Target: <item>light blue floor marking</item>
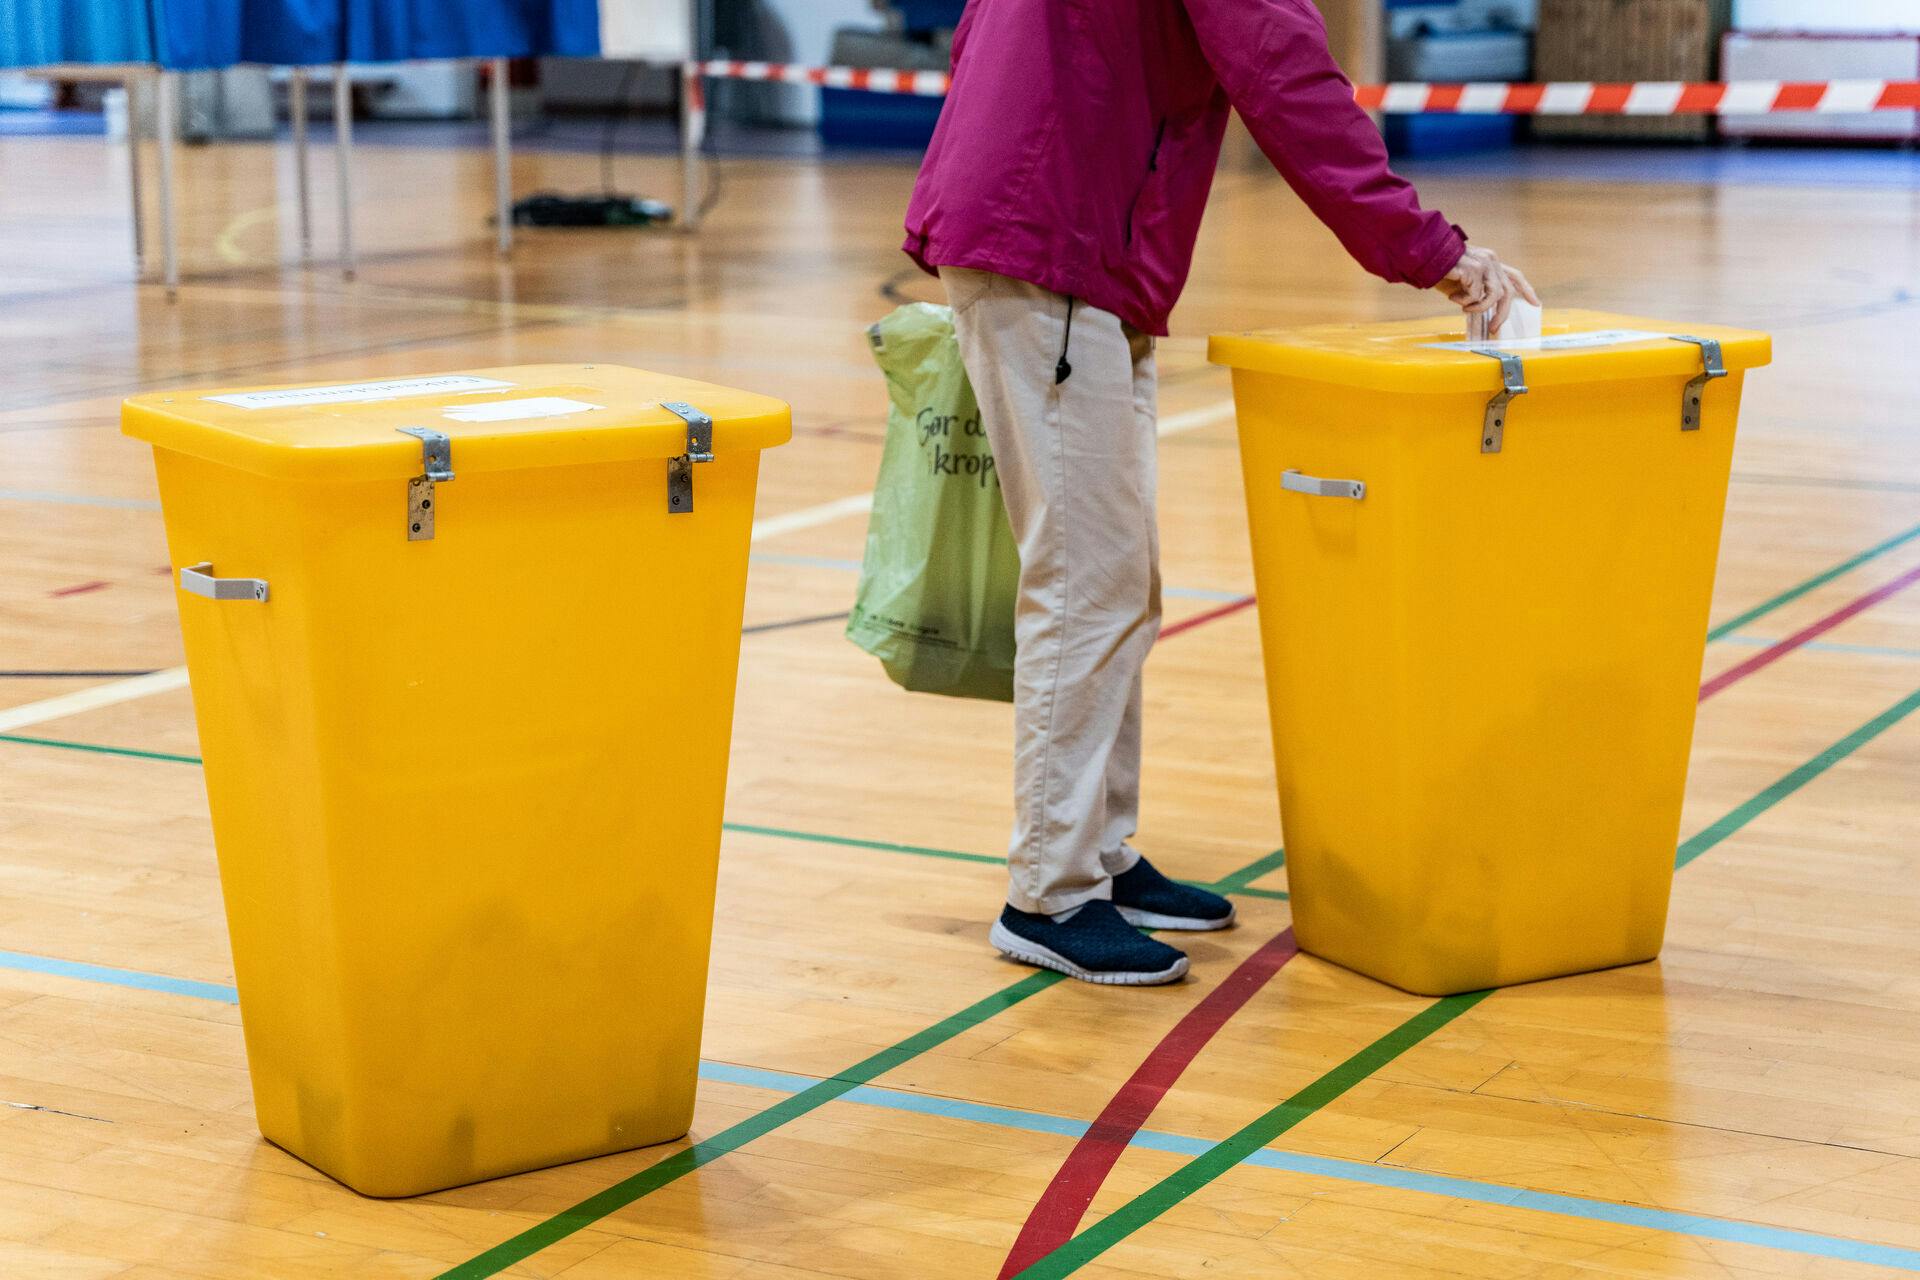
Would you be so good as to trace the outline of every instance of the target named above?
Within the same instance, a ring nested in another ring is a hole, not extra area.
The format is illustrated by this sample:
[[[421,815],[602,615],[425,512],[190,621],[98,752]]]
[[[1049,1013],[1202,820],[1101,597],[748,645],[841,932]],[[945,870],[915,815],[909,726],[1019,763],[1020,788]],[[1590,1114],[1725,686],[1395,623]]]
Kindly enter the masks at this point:
[[[1815,641],[1802,646],[1805,650],[1830,652],[1862,656],[1873,656],[1920,659],[1920,649],[1863,645],[1835,642]],[[1734,633],[1720,638],[1720,642],[1760,648],[1770,647],[1780,641],[1741,633]]]
[[[863,564],[857,560],[784,553],[751,552],[750,562],[799,567],[821,568],[858,573]]]
[[[1242,1162],[1261,1167],[1614,1224],[1765,1247],[1781,1251],[1920,1272],[1920,1251],[1732,1220],[1492,1184],[1376,1164],[1262,1149]],[[845,1093],[844,1100],[878,1107],[1077,1139],[1090,1127],[1087,1123],[1066,1118],[866,1085]],[[813,1078],[703,1061],[701,1079],[796,1093],[817,1083]],[[1143,1129],[1129,1145],[1185,1156],[1198,1156],[1216,1145],[1208,1140]]]
[[[1236,602],[1245,599],[1249,593],[1173,586],[1164,586],[1162,592],[1165,597],[1224,603]]]
[[[160,510],[160,503],[154,500],[110,497],[105,496],[0,488],[0,500],[147,510]]]
[[[782,553],[755,552],[749,557],[753,562],[800,567],[824,568],[857,573],[862,567],[861,562],[857,560]],[[1245,592],[1167,586],[1163,588],[1163,595],[1170,598],[1188,599],[1212,602],[1234,602],[1245,598]]]
[[[1863,1263],[1920,1274],[1920,1251],[1732,1220],[1499,1185],[1362,1162],[1262,1149],[1242,1162],[1261,1167],[1614,1224],[1769,1248],[1779,1251]],[[1076,1139],[1090,1128],[1086,1121],[863,1084],[845,1094],[844,1099],[858,1104]],[[0,950],[0,968],[30,972],[237,1004],[237,992],[230,986]],[[702,1060],[699,1071],[701,1079],[795,1094],[820,1083],[815,1077]],[[1216,1145],[1208,1140],[1142,1129],[1129,1145],[1185,1156],[1198,1156]]]
[[[237,991],[231,986],[170,977],[137,971],[43,957],[10,951],[0,951],[0,968],[43,974],[212,1000],[228,1004],[238,1004]]]

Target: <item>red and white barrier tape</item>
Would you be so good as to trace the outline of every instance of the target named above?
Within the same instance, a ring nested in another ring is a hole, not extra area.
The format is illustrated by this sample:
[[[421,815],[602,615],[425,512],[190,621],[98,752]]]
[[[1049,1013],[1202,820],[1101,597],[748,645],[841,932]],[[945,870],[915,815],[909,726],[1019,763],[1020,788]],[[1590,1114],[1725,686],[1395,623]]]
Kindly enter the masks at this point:
[[[826,66],[808,66],[793,64],[715,60],[688,64],[697,74],[720,79],[786,83],[896,94],[939,97],[946,95],[950,78],[946,72]]]
[[[1647,116],[1806,113],[1831,114],[1920,109],[1920,81],[1838,80],[1818,82],[1769,81],[1596,83],[1588,82],[1436,84],[1406,83],[1360,86],[1355,95],[1362,106],[1392,114],[1642,115]],[[946,94],[950,77],[944,72],[715,60],[688,64],[699,75],[720,79],[797,84],[885,93],[935,97]]]
[[[1802,112],[1827,114],[1920,109],[1920,81],[1837,80],[1821,82],[1770,81],[1595,83],[1587,82],[1443,84],[1405,83],[1360,87],[1355,94],[1362,106],[1391,114],[1412,113],[1557,115],[1751,115]]]

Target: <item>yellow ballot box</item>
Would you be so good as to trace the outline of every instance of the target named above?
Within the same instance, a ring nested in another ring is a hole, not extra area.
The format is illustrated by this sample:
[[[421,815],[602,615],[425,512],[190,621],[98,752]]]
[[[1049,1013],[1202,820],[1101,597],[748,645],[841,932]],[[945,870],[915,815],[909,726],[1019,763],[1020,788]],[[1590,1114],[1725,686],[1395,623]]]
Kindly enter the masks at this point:
[[[1540,338],[1472,345],[1434,320],[1214,336],[1210,358],[1232,370],[1296,937],[1307,951],[1418,994],[1448,994],[1651,959],[1662,942],[1743,373],[1770,360],[1770,338],[1758,333],[1567,310],[1548,314]]]
[[[693,1106],[758,455],[790,436],[789,407],[765,396],[608,365],[539,365],[335,385],[154,393],[126,402],[124,431],[152,444],[173,563],[259,1124],[266,1138],[363,1193],[397,1197],[672,1139],[687,1132]]]

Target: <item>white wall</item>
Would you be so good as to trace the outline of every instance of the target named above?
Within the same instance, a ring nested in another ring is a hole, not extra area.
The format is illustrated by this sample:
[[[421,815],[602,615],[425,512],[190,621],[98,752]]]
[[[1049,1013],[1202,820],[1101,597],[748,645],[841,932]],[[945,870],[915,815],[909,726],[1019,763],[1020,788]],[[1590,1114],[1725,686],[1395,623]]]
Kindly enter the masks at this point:
[[[1734,25],[1741,30],[1791,30],[1825,32],[1879,32],[1898,31],[1920,33],[1920,0],[1735,0]]]

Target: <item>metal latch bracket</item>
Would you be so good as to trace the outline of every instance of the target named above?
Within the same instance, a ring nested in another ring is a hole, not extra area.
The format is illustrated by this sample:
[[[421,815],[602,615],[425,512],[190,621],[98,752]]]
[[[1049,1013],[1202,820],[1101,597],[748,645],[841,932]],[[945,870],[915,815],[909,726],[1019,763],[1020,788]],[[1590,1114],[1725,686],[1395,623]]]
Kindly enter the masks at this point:
[[[1284,490],[1313,496],[1345,498],[1361,501],[1366,496],[1367,488],[1365,482],[1342,479],[1331,479],[1307,475],[1295,469],[1288,469],[1282,472],[1281,486]]]
[[[661,407],[681,418],[687,425],[685,452],[670,459],[668,463],[667,489],[669,514],[684,514],[693,511],[693,464],[713,461],[712,444],[713,420],[707,413],[686,402],[662,402]]]
[[[179,585],[184,590],[207,599],[220,601],[237,600],[250,600],[263,603],[269,600],[269,584],[266,580],[253,578],[222,578],[214,575],[212,562],[202,562],[179,570]]]
[[[426,427],[409,426],[397,430],[422,441],[423,474],[408,480],[407,536],[409,541],[433,540],[435,531],[435,484],[456,479],[451,464],[451,447],[449,438],[445,433]]]
[[[1703,363],[1702,371],[1690,379],[1683,391],[1681,426],[1682,431],[1694,431],[1700,428],[1703,416],[1703,397],[1705,386],[1709,381],[1726,377],[1728,372],[1724,365],[1721,342],[1717,339],[1675,334],[1671,336],[1673,340],[1697,345],[1702,349]]]
[[[1519,356],[1493,348],[1476,346],[1470,349],[1476,354],[1495,359],[1500,363],[1503,387],[1488,403],[1485,411],[1481,436],[1481,453],[1499,453],[1503,445],[1505,424],[1511,401],[1518,396],[1527,394],[1529,390],[1525,382],[1523,363]]]

